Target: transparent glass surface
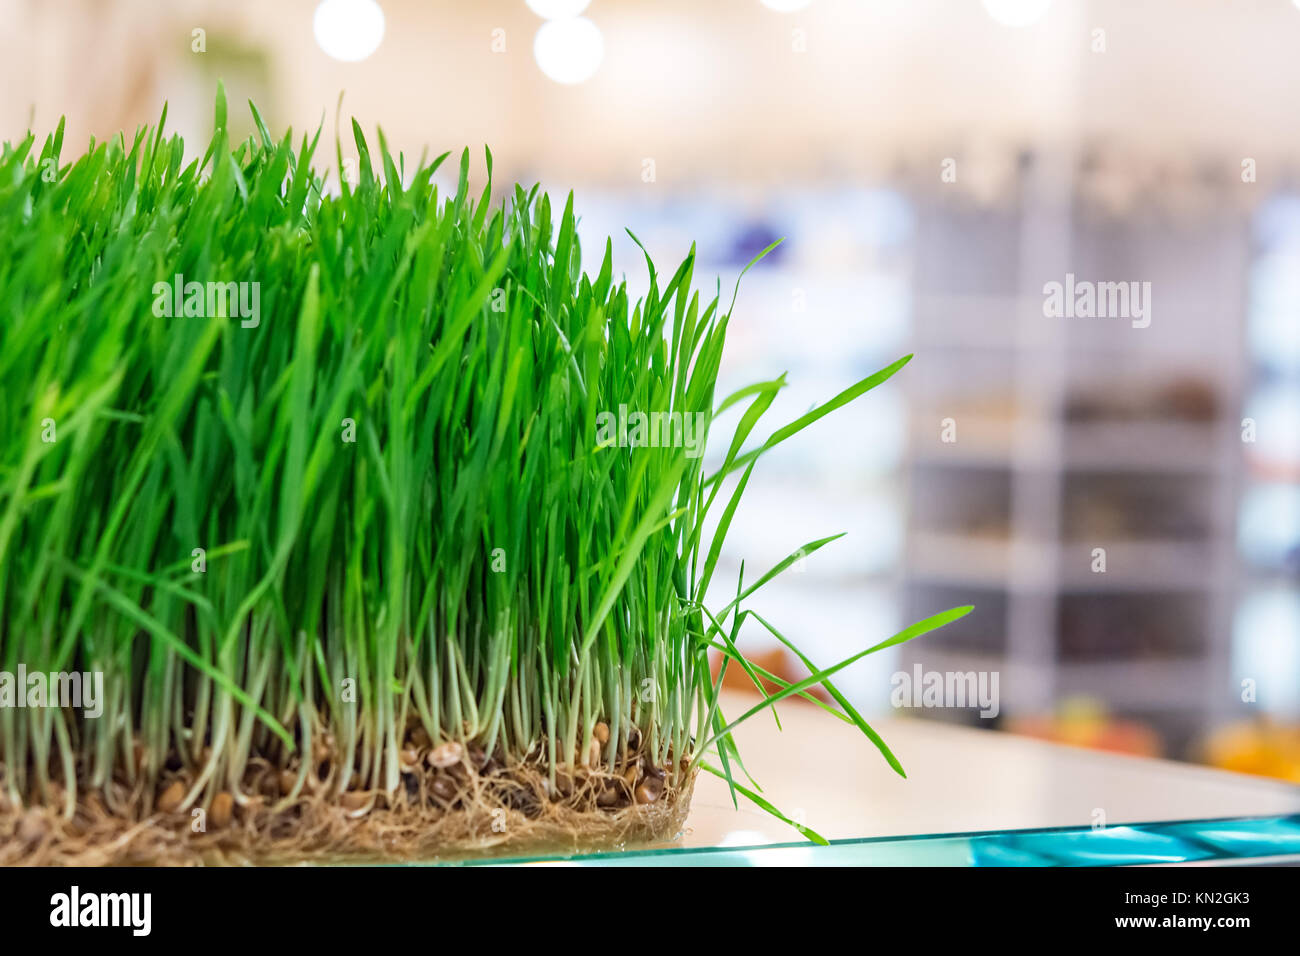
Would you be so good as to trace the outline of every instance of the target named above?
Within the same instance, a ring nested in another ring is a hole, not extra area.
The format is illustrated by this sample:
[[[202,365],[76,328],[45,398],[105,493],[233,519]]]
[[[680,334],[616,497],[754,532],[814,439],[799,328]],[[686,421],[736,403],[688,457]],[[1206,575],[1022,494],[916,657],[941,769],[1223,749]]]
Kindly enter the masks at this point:
[[[830,840],[830,846],[816,846],[739,795],[734,807],[725,781],[701,773],[684,831],[671,843],[592,854],[530,854],[529,862],[660,865],[943,865],[962,866],[1170,864],[1206,864],[1300,857],[1300,787],[1287,782],[1170,761],[1094,751],[1007,734],[912,718],[888,718],[871,722],[904,766],[908,778],[899,777],[855,729],[806,704],[782,707],[780,731],[767,713],[748,721],[736,733],[747,771],[762,785],[765,799]],[[747,699],[727,699],[726,712],[742,713]]]
[[[1284,817],[1168,822],[1098,828],[1074,828],[841,840],[823,846],[802,842],[749,847],[662,848],[568,856],[552,855],[490,862],[550,865],[641,866],[944,866],[973,867],[1160,865],[1181,864],[1300,863],[1300,815]]]

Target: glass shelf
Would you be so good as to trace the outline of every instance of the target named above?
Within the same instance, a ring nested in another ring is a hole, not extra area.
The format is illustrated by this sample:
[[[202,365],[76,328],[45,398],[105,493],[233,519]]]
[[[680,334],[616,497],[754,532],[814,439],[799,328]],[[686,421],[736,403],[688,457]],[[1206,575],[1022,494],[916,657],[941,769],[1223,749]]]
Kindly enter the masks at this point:
[[[838,840],[825,847],[804,842],[745,847],[661,848],[569,856],[561,855],[474,862],[478,863],[604,866],[937,866],[976,867],[1158,865],[1263,862],[1300,862],[1300,814],[1294,816],[1149,823],[1093,829],[1089,827]]]
[[[738,728],[737,741],[748,770],[762,786],[764,796],[789,816],[815,829],[831,842],[824,847],[805,842],[792,828],[740,799],[735,807],[725,782],[706,774],[699,777],[685,829],[673,843],[585,855],[569,852],[515,854],[512,862],[613,865],[821,865],[1063,866],[1141,864],[1224,864],[1266,858],[1272,861],[1300,858],[1300,787],[1283,781],[1227,772],[1196,765],[1089,750],[1008,734],[907,717],[890,717],[871,721],[907,770],[906,780],[891,771],[874,748],[849,727],[808,705],[782,706],[780,729],[764,714]],[[746,702],[727,693],[723,710],[741,712]]]

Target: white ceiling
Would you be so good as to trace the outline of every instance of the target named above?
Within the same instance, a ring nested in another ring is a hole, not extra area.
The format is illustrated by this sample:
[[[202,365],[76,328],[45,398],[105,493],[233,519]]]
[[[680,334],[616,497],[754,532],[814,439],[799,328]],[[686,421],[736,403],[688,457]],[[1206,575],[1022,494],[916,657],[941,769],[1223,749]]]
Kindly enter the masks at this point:
[[[977,0],[815,0],[803,11],[781,15],[751,0],[593,0],[586,14],[605,34],[606,59],[594,78],[578,87],[561,87],[542,76],[530,49],[540,20],[519,0],[382,0],[388,31],[378,51],[362,64],[339,64],[320,53],[311,34],[312,0],[180,0],[169,5],[141,0],[1,0],[0,137],[14,139],[33,117],[43,131],[68,112],[70,145],[154,119],[162,97],[172,100],[171,126],[194,135],[205,135],[211,113],[210,63],[190,51],[190,29],[203,26],[214,44],[233,41],[265,55],[270,67],[264,84],[233,70],[232,103],[248,91],[264,102],[271,126],[314,127],[345,89],[345,115],[358,114],[367,130],[381,123],[392,145],[412,153],[490,143],[504,173],[635,184],[646,158],[654,158],[659,182],[852,175],[960,155],[1010,155],[1009,147],[1062,148],[1101,142],[1128,155],[1171,159],[1256,157],[1262,184],[1299,158],[1300,10],[1289,0],[1056,0],[1041,23],[1017,30],[995,24]],[[490,51],[495,28],[505,29],[506,53]],[[1105,29],[1105,53],[1090,50],[1097,28]]]

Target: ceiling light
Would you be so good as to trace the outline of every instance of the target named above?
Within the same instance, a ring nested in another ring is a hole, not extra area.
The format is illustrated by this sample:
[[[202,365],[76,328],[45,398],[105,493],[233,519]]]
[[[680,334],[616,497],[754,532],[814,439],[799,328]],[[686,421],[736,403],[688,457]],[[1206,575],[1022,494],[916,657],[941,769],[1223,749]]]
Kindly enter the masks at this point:
[[[313,31],[318,45],[329,57],[346,62],[355,62],[367,58],[378,48],[384,35],[385,21],[383,11],[375,0],[323,0],[316,9],[313,20]]]
[[[589,20],[581,16],[555,20],[548,20],[538,30],[534,43],[534,55],[541,70],[548,78],[563,84],[577,84],[589,79],[599,67],[604,55],[604,44],[601,31]]]

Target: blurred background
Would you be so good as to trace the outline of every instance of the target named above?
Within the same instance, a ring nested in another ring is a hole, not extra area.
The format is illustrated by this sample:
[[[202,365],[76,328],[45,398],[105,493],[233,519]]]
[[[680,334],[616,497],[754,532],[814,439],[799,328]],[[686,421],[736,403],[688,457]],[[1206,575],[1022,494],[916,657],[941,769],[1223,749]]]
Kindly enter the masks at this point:
[[[585,248],[594,255],[612,235],[617,264],[634,290],[646,287],[645,264],[623,228],[639,236],[665,273],[698,244],[697,280],[729,297],[739,269],[776,237],[786,242],[744,277],[721,391],[788,371],[790,384],[769,416],[778,425],[909,351],[916,357],[898,378],[783,446],[757,470],[731,536],[718,594],[733,593],[741,555],[750,580],[808,540],[844,530],[849,536],[799,562],[753,605],[824,666],[882,639],[912,620],[966,602],[977,611],[957,624],[844,671],[842,688],[869,715],[891,714],[897,673],[998,673],[998,716],[969,707],[907,708],[907,714],[1103,748],[1196,761],[1300,781],[1300,55],[1300,8],[1290,0],[469,0],[0,0],[0,140],[47,134],[66,113],[65,155],[159,117],[203,154],[218,77],[228,89],[235,135],[254,131],[242,101],[253,98],[272,130],[324,131],[327,147],[353,116],[409,159],[470,146],[480,182],[484,144],[494,152],[496,181],[540,182],[554,196],[574,189]],[[1048,316],[1045,283],[1150,282],[1146,328],[1122,317]],[[800,671],[757,626],[742,641],[779,673]]]

